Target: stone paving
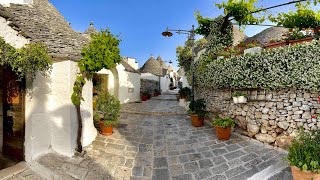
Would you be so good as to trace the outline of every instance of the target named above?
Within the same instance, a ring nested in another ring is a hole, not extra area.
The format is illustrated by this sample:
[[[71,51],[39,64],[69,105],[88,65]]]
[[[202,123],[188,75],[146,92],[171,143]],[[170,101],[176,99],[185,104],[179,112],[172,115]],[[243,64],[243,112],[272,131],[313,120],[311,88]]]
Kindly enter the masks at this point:
[[[190,120],[187,115],[169,115],[171,116],[122,113],[120,119],[120,125],[111,136],[105,136],[99,135],[93,144],[86,148],[87,153],[82,157],[72,158],[68,158],[51,153],[44,156],[38,160],[39,164],[47,169],[51,179],[87,179],[92,180],[105,179],[170,180],[196,180],[200,179],[217,180],[222,180],[227,179],[238,180],[247,179],[271,167],[283,162],[282,158],[286,155],[284,151],[278,151],[269,146],[239,135],[234,132],[230,140],[226,141],[217,140],[213,127],[207,122],[204,127],[196,128],[191,126]],[[146,101],[143,106],[148,108],[155,112],[164,113],[162,105],[166,104],[170,107],[177,107],[179,102],[168,100],[161,102],[157,100]],[[278,174],[271,179],[283,178],[283,174],[289,179],[293,178],[288,173],[281,173],[281,169]],[[137,107],[130,107],[137,110]],[[137,104],[131,104],[133,106]]]

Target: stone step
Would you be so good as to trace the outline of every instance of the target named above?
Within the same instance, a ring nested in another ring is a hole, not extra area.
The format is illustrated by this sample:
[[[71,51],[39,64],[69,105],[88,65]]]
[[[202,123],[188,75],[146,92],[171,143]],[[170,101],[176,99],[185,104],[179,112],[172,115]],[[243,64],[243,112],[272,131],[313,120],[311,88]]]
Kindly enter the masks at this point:
[[[277,174],[281,174],[282,171],[288,168],[288,165],[286,161],[280,160],[279,162],[268,167],[258,173],[254,175],[250,178],[247,180],[268,180],[273,177],[276,177]]]

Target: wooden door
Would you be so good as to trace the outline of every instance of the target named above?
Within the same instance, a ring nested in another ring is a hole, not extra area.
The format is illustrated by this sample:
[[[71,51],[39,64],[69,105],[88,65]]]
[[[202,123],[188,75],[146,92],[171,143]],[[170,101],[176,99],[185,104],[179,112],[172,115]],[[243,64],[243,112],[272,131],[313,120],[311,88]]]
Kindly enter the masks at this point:
[[[25,126],[25,81],[19,81],[16,75],[8,68],[3,68],[2,94],[3,94],[2,100],[3,102],[3,154],[9,156],[18,160],[24,160],[24,148]]]

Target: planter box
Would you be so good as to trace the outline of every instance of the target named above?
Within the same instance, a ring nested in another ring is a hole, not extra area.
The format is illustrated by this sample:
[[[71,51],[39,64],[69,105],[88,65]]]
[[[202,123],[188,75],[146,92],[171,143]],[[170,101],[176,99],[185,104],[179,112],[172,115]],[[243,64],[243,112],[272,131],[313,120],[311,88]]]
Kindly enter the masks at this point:
[[[259,53],[263,50],[262,49],[261,47],[252,47],[254,48],[245,49],[244,51],[244,55],[249,54],[254,54]]]
[[[266,47],[267,49],[281,47],[287,45],[287,42],[275,42],[271,43],[267,43],[269,44],[265,45],[265,49]]]
[[[238,103],[247,103],[247,98],[243,96],[239,96],[238,99]]]
[[[247,103],[247,98],[244,96],[241,96],[237,97],[233,97],[233,101],[236,105],[237,104]]]
[[[313,37],[309,37],[305,38],[296,40],[289,40],[287,41],[289,45],[299,44],[307,42],[311,42],[313,39]]]

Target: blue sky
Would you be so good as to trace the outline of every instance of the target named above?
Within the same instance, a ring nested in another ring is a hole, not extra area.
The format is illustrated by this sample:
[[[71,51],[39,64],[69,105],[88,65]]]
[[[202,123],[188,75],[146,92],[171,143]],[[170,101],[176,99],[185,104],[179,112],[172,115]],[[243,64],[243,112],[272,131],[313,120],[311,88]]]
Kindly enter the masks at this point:
[[[216,17],[223,12],[214,6],[214,2],[220,3],[223,0],[70,0],[66,1],[58,0],[49,0],[62,14],[75,30],[82,32],[89,27],[90,21],[93,21],[95,26],[98,30],[102,28],[108,28],[116,35],[120,34],[122,40],[120,48],[122,56],[127,56],[136,58],[140,68],[152,53],[156,57],[160,55],[166,61],[172,60],[176,67],[176,55],[175,50],[178,45],[183,45],[187,37],[186,35],[175,35],[170,38],[161,37],[161,32],[165,30],[167,26],[172,29],[191,29],[192,24],[197,25],[194,15],[197,9],[203,16]],[[266,7],[290,1],[291,0],[260,0],[260,5]],[[245,31],[249,37],[263,30],[263,28],[259,27],[248,26]],[[290,7],[273,9],[272,12],[279,12],[288,11]]]

